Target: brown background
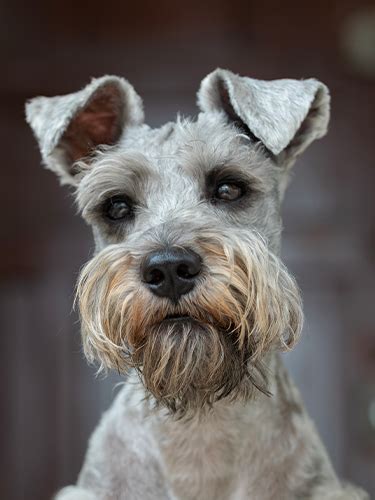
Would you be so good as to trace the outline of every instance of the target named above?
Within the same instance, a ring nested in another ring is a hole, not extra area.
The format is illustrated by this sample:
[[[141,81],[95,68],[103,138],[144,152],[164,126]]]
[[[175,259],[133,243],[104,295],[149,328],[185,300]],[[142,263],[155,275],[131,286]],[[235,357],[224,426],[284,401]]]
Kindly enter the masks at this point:
[[[80,267],[90,254],[93,246],[89,230],[77,216],[69,190],[60,188],[52,174],[41,169],[37,145],[23,119],[24,100],[38,94],[53,95],[77,90],[93,76],[112,73],[127,77],[144,99],[148,123],[157,125],[174,118],[177,111],[196,114],[195,93],[201,79],[218,65],[255,78],[318,77],[329,85],[333,99],[332,118],[329,136],[313,146],[299,163],[284,208],[285,232],[283,254],[303,289],[307,319],[303,341],[287,359],[339,473],[375,492],[375,321],[374,317],[375,265],[374,178],[375,80],[370,78],[371,66],[359,69],[344,50],[350,20],[371,3],[357,0],[302,2],[253,1],[159,2],[92,2],[0,2],[0,54],[1,58],[0,101],[1,172],[0,191],[1,243],[0,247],[1,403],[1,427],[0,499],[45,500],[61,485],[76,480],[88,437],[101,413],[111,402],[115,377],[98,381],[81,356],[76,314],[71,313],[74,284]],[[375,47],[362,44],[373,56]]]

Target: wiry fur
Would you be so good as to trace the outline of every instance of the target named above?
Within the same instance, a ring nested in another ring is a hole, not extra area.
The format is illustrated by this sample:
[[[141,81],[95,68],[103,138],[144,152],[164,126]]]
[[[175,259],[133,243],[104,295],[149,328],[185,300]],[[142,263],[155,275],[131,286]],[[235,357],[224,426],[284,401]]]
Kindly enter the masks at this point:
[[[291,347],[298,336],[302,321],[299,295],[295,283],[277,257],[268,251],[267,247],[259,236],[240,230],[228,240],[225,234],[211,233],[208,226],[194,227],[195,241],[185,241],[180,238],[177,244],[196,248],[204,258],[206,269],[199,284],[191,294],[182,297],[177,306],[166,299],[155,298],[139,281],[137,274],[142,256],[122,245],[109,246],[97,255],[83,270],[78,287],[84,349],[89,360],[99,359],[103,367],[114,368],[122,372],[135,365],[140,371],[145,385],[158,402],[180,413],[199,408],[229,395],[248,398],[252,385],[266,391],[261,365],[262,357],[271,350]],[[163,323],[168,314],[189,314],[193,321],[186,324]],[[158,243],[149,241],[150,249]]]
[[[181,119],[154,130],[142,124],[142,101],[127,82],[114,76],[94,81],[80,93],[50,99],[42,98],[28,105],[28,120],[38,137],[45,163],[76,188],[77,203],[85,220],[92,226],[98,252],[82,270],[77,289],[84,350],[89,361],[98,361],[101,370],[114,369],[127,375],[126,385],[93,434],[77,486],[65,488],[55,497],[59,500],[246,500],[362,500],[368,497],[361,490],[344,486],[336,476],[315,429],[303,407],[298,393],[285,371],[277,352],[294,347],[302,326],[302,305],[297,285],[279,258],[281,226],[280,208],[291,165],[308,144],[326,133],[329,111],[328,89],[317,80],[264,82],[241,77],[219,69],[203,80],[198,98],[202,111],[195,120]],[[193,289],[176,303],[153,295],[141,278],[142,263],[149,253],[164,248],[190,249],[201,257],[202,270]],[[132,214],[119,224],[109,221],[103,212],[106,200],[117,195],[125,196],[133,202]],[[212,192],[221,179],[240,181],[244,188],[242,197],[234,203],[219,203]],[[176,313],[190,317],[180,322],[168,318]]]

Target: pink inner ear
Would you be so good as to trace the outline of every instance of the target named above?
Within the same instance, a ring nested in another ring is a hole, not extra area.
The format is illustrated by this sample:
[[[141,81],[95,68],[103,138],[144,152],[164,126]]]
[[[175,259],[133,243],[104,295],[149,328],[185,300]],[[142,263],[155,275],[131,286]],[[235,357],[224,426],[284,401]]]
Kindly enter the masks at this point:
[[[97,90],[85,107],[77,112],[70,123],[62,139],[61,144],[66,151],[70,162],[72,163],[89,155],[98,145],[113,145],[119,138],[122,131],[124,108],[124,101],[120,90],[117,85],[109,84]]]
[[[117,116],[115,113],[107,111],[97,112],[89,110],[86,110],[77,117],[76,127],[84,131],[91,141],[93,145],[106,144],[111,144],[114,140],[118,139],[117,134],[118,129]]]

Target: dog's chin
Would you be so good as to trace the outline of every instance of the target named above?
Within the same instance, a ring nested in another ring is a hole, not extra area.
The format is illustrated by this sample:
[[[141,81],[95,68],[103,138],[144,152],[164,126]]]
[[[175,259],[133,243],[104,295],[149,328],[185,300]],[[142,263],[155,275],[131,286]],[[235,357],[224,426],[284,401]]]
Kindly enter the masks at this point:
[[[250,354],[244,350],[239,348],[230,332],[222,330],[211,323],[205,323],[187,315],[171,315],[166,317],[149,329],[144,341],[133,353],[133,362],[140,372],[146,389],[158,405],[164,406],[173,413],[183,416],[211,406],[216,401],[228,396],[246,398],[250,396],[253,386],[249,372],[249,364]]]

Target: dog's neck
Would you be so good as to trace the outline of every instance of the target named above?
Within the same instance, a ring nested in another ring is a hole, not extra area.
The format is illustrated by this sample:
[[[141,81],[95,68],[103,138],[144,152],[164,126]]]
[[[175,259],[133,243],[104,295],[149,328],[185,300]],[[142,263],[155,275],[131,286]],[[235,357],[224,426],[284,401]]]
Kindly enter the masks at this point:
[[[298,427],[304,411],[298,392],[291,381],[278,354],[271,354],[267,360],[270,397],[256,390],[253,398],[247,401],[232,401],[228,398],[218,401],[207,411],[198,413],[189,419],[175,419],[162,410],[157,410],[157,419],[153,420],[167,471],[169,477],[174,477],[173,484],[175,491],[181,492],[181,498],[197,498],[199,493],[190,490],[198,488],[207,492],[207,499],[224,498],[222,488],[227,488],[230,483],[228,476],[235,477],[247,461],[251,463],[254,477],[263,465],[259,462],[262,457],[268,457],[271,463],[277,455],[274,449],[284,450],[289,440],[295,439],[298,445],[300,431]],[[245,469],[248,475],[250,469]]]

